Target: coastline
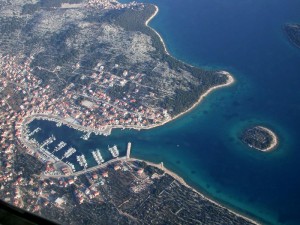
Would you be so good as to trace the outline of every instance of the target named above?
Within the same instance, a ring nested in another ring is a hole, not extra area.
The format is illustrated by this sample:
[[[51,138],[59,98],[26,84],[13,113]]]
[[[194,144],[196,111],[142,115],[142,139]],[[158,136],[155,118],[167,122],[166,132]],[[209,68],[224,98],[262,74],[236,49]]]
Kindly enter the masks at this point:
[[[271,135],[273,140],[272,140],[271,144],[268,148],[264,149],[257,149],[260,151],[264,152],[268,152],[272,151],[278,146],[279,142],[279,140],[277,136],[274,132],[267,128],[266,127],[258,126],[258,127],[267,132]]]
[[[169,52],[168,52],[164,41],[159,33],[154,29],[150,26],[148,25],[151,20],[158,14],[159,10],[158,6],[154,5],[155,9],[155,12],[148,18],[149,19],[145,21],[145,25],[158,35],[159,38],[164,48],[165,53],[170,56],[172,57]]]
[[[284,25],[283,26],[283,30],[285,34],[286,35],[289,42],[293,45],[298,48],[300,48],[300,44],[299,44],[295,41],[292,39],[287,30],[287,27],[290,26],[297,25],[295,26],[299,25],[295,23],[288,23]]]
[[[200,192],[186,183],[184,179],[175,173],[171,171],[165,167],[160,164],[153,163],[148,161],[135,158],[129,158],[131,159],[126,159],[126,161],[135,161],[144,162],[148,165],[152,166],[164,171],[166,173],[172,177],[181,184],[200,195],[202,197],[206,200],[224,209],[226,209],[237,216],[242,218],[256,225],[260,225],[260,223],[248,217],[237,212],[231,208],[227,207],[224,206]]]
[[[177,115],[171,118],[166,120],[159,124],[150,125],[146,127],[140,127],[140,128],[132,126],[121,126],[117,125],[113,126],[106,126],[104,130],[108,132],[106,135],[109,135],[112,129],[127,129],[146,130],[151,129],[162,126],[178,118],[191,111],[200,104],[202,100],[212,92],[217,89],[228,86],[232,85],[235,81],[234,77],[230,73],[226,71],[217,71],[217,73],[227,76],[227,80],[226,83],[214,86],[205,91],[191,107]],[[216,201],[206,196],[202,193],[197,190],[186,183],[184,179],[175,173],[164,167],[161,167],[161,164],[157,164],[147,161],[135,158],[130,158],[123,161],[137,161],[144,162],[149,165],[157,168],[162,170],[166,173],[172,177],[181,184],[195,192],[208,201],[222,208],[226,209],[232,213],[254,224],[259,225],[260,223],[241,214],[228,207],[222,205]],[[59,118],[49,115],[38,114],[34,114],[27,117],[25,117],[23,125],[27,125],[32,121],[36,119],[48,120],[63,124],[77,130],[84,132],[93,132],[97,134],[102,133],[98,130],[94,130],[88,127],[77,125],[65,120],[64,118]],[[145,25],[157,34],[164,48],[165,53],[171,57],[174,58],[168,51],[166,47],[165,43],[160,34],[154,29],[148,25],[151,20],[158,14],[159,10],[158,6],[154,5],[156,11],[146,20]],[[94,167],[90,170],[96,169]],[[276,142],[275,146],[278,144]],[[73,174],[69,175],[72,176]]]
[[[191,111],[200,104],[202,100],[212,92],[217,89],[228,86],[233,85],[231,84],[235,83],[235,80],[232,75],[229,72],[223,71],[218,72],[220,73],[227,76],[228,79],[226,83],[220,85],[214,86],[210,88],[199,97],[198,101],[193,104],[190,108],[183,112],[177,115],[170,120],[174,120]]]
[[[191,107],[177,115],[169,118],[162,122],[158,124],[154,124],[143,127],[139,127],[130,125],[108,125],[100,129],[96,129],[91,127],[85,127],[81,125],[75,124],[71,122],[66,120],[66,118],[62,118],[54,116],[47,114],[38,114],[40,113],[28,115],[23,118],[22,124],[25,125],[29,124],[32,120],[39,119],[53,121],[59,123],[61,123],[74,129],[84,132],[91,132],[97,135],[102,134],[106,136],[110,135],[113,129],[125,129],[146,130],[151,129],[162,126],[174,120],[191,111],[201,103],[201,101],[213,91],[219,88],[229,86],[235,82],[234,78],[229,72],[225,71],[215,71],[217,73],[227,76],[227,79],[226,83],[218,85],[211,87],[201,95],[195,103]],[[145,25],[151,29],[151,30],[157,34],[160,40],[163,45],[165,53],[171,57],[174,58],[172,55],[170,55],[162,38],[158,32],[148,25],[151,20],[158,14],[159,10],[158,6],[154,5],[156,11],[146,20]],[[190,66],[194,67],[191,64]]]
[[[134,158],[130,158],[129,160],[133,160],[142,161],[146,163],[151,166],[153,166],[162,170],[166,173],[171,176],[180,183],[198,194],[205,199],[214,204],[222,208],[224,208],[236,215],[245,219],[257,225],[261,224],[256,221],[235,211],[232,209],[224,206],[210,198],[206,196],[202,193],[198,191],[194,188],[187,184],[184,179],[175,173],[169,170],[160,164],[157,164],[147,161]],[[232,85],[235,81],[234,77],[228,72],[226,71],[219,71],[218,73],[222,74],[227,76],[227,80],[225,84],[218,85],[210,88],[199,97],[199,98],[190,108],[183,112],[170,119],[163,122],[163,123],[145,128],[143,129],[150,129],[161,126],[178,118],[191,111],[200,104],[203,99],[216,89]],[[166,47],[165,43],[161,36],[156,30],[149,26],[149,22],[158,14],[159,10],[158,6],[154,5],[155,9],[155,11],[151,16],[145,23],[145,25],[155,32],[158,36],[164,48],[165,53],[171,57],[173,57],[168,51]]]
[[[161,126],[178,118],[194,109],[195,107],[199,105],[204,98],[213,91],[219,88],[225,87],[230,85],[234,83],[235,82],[234,78],[229,72],[225,71],[219,71],[217,72],[221,74],[227,76],[227,80],[225,84],[214,86],[210,88],[199,97],[199,98],[190,108],[183,112],[177,115],[176,116],[165,121],[160,124],[151,125],[147,127],[140,129],[150,129],[155,128]],[[159,13],[159,9],[158,6],[154,5],[153,5],[155,8],[155,12],[146,20],[145,25],[151,29],[151,30],[157,34],[164,48],[165,53],[171,57],[174,58],[168,51],[166,47],[165,43],[160,34],[154,29],[150,26],[149,27],[149,22]],[[111,127],[113,129],[117,127]],[[181,61],[182,60],[176,59],[177,60]],[[189,65],[190,66],[194,67],[195,66]]]
[[[140,129],[145,129],[145,130],[154,128],[165,125],[166,124],[172,121],[177,119],[187,113],[191,111],[200,104],[202,100],[212,92],[217,89],[228,86],[229,86],[236,82],[235,81],[234,77],[228,72],[226,71],[221,71],[217,72],[227,76],[228,79],[226,83],[211,87],[199,97],[197,101],[189,108],[185,111],[182,112],[174,117],[171,118],[159,124],[151,125],[147,127],[145,127]],[[112,127],[112,129],[116,128],[117,127]]]

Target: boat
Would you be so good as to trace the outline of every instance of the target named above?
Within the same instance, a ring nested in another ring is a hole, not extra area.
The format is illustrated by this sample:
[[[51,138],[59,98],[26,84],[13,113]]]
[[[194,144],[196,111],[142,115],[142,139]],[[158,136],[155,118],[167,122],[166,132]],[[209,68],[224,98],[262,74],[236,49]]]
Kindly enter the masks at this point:
[[[39,127],[38,127],[26,136],[30,137],[34,135],[34,134],[39,132],[40,130],[41,132],[41,128]]]
[[[56,152],[60,150],[67,145],[65,142],[62,141],[55,147],[53,152]]]
[[[76,171],[74,164],[67,161],[66,164],[67,164],[71,167],[73,172],[77,172]]]
[[[55,136],[52,135],[52,136],[45,140],[40,147],[40,148],[44,148],[45,146],[50,144],[56,140]]]
[[[91,132],[89,132],[81,136],[81,139],[86,140],[88,140],[91,134]]]
[[[111,153],[114,158],[118,157],[119,155],[119,151],[116,145],[112,146],[114,147],[109,147],[108,145],[108,149]]]
[[[92,151],[92,154],[94,158],[98,165],[104,162],[104,160],[101,154],[99,149],[96,149],[96,151]]]
[[[68,158],[76,152],[76,149],[74,148],[70,148],[64,153],[64,157],[62,158]]]
[[[83,155],[79,156],[76,157],[78,162],[79,162],[80,166],[84,167],[86,169],[88,165],[84,155],[82,154]]]

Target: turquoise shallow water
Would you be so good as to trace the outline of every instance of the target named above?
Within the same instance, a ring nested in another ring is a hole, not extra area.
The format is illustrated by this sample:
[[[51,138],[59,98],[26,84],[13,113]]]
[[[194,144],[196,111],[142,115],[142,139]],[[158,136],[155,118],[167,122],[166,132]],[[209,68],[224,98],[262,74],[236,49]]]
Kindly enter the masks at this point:
[[[237,80],[233,86],[218,90],[207,97],[195,110],[164,126],[147,131],[115,130],[110,137],[93,136],[86,142],[79,138],[80,134],[67,128],[57,128],[49,122],[33,122],[32,127],[39,125],[66,139],[83,152],[97,147],[105,148],[109,145],[118,144],[124,153],[128,140],[133,143],[132,156],[155,162],[163,161],[166,166],[180,175],[196,188],[227,205],[272,224],[300,224],[300,181],[299,177],[300,169],[299,135],[300,131],[300,88],[300,51],[289,43],[282,31],[283,24],[287,22],[300,22],[300,2],[296,0],[246,0],[242,1],[234,0],[157,0],[148,2],[158,4],[161,13],[149,24],[162,35],[170,52],[176,57],[193,65],[211,68],[220,68],[230,71]],[[276,151],[266,154],[252,150],[240,143],[237,137],[243,128],[256,124],[266,125],[274,130],[280,138],[280,145]],[[43,138],[42,134],[37,138]]]

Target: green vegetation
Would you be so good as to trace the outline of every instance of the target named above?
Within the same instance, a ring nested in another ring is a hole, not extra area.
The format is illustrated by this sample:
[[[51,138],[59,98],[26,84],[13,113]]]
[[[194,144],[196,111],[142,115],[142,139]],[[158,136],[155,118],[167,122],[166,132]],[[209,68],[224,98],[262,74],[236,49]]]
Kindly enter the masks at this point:
[[[0,29],[1,33],[20,31],[24,44],[8,42],[12,46],[18,45],[23,48],[24,54],[28,56],[35,52],[31,65],[35,75],[41,79],[45,85],[52,83],[59,96],[61,88],[68,83],[72,82],[77,84],[88,85],[90,81],[81,79],[81,75],[87,74],[94,70],[97,64],[104,61],[105,67],[109,69],[112,74],[122,77],[125,69],[134,74],[144,74],[142,84],[146,87],[150,87],[152,93],[159,98],[145,97],[147,105],[167,109],[170,114],[174,116],[188,109],[197,101],[199,97],[211,87],[225,83],[227,78],[213,71],[208,71],[188,65],[167,54],[159,37],[152,28],[145,26],[145,22],[155,11],[155,6],[150,4],[118,10],[102,10],[91,9],[87,10],[83,8],[72,10],[71,15],[75,15],[77,10],[79,14],[85,15],[74,21],[59,16],[64,16],[58,8],[63,3],[78,3],[82,0],[56,0],[50,1],[42,0],[34,4],[24,4],[23,13],[29,18],[27,23],[23,23],[21,19],[16,18],[1,20]],[[116,86],[108,88],[107,93],[112,99],[117,98],[121,99],[123,94],[133,91],[135,86],[128,86],[120,87]],[[111,40],[107,41],[105,36],[102,40],[102,35],[109,35],[101,30],[105,27],[113,26],[121,32],[111,33]],[[48,17],[47,10],[52,10],[52,14],[57,18],[58,30],[54,24],[45,32],[43,24],[52,24],[52,19]],[[123,46],[131,47],[133,39],[141,44],[138,50],[128,51]],[[136,53],[136,58],[145,57],[145,61],[137,61],[131,60],[132,51]],[[149,96],[144,88],[138,88],[140,96]],[[143,53],[143,49],[147,49],[148,45],[154,50]],[[143,42],[143,37],[150,37],[149,42]],[[77,63],[81,64],[79,69],[74,67]],[[165,71],[172,71],[172,75],[167,73],[161,74]],[[52,73],[59,65],[60,69]],[[157,72],[153,69],[159,65]],[[123,45],[118,45],[119,42],[124,42]],[[142,102],[137,100],[136,104]],[[116,63],[119,67],[115,68]],[[36,49],[43,49],[42,51]]]
[[[274,140],[274,138],[267,129],[263,129],[265,128],[259,126],[255,126],[247,129],[244,131],[243,132],[240,138],[244,143],[256,149],[264,151],[270,147]]]
[[[19,29],[24,25],[24,21],[22,19],[15,17],[0,17],[0,31],[1,35],[9,34],[14,32]]]
[[[141,32],[151,37],[152,45],[158,50],[150,54],[154,58],[168,63],[169,68],[176,71],[184,70],[189,72],[196,78],[201,82],[201,85],[190,84],[190,90],[186,91],[178,89],[175,92],[175,96],[168,97],[161,102],[160,106],[169,109],[172,116],[174,116],[186,110],[192,106],[198,99],[203,93],[213,86],[221,84],[226,83],[227,77],[216,73],[213,71],[209,71],[203,70],[199,68],[188,65],[180,61],[165,53],[164,47],[158,35],[149,27],[145,26],[145,22],[155,11],[155,6],[150,4],[146,4],[143,10],[130,9],[115,11],[111,11],[104,15],[104,20],[110,23],[113,23],[124,28],[125,30]],[[152,75],[150,71],[151,77]]]
[[[22,9],[22,14],[32,14],[39,10],[43,9],[46,10],[53,10],[53,8],[56,8],[61,6],[61,4],[66,3],[74,4],[79,3],[81,3],[83,0],[46,0],[40,0],[40,1],[34,4],[25,4]]]

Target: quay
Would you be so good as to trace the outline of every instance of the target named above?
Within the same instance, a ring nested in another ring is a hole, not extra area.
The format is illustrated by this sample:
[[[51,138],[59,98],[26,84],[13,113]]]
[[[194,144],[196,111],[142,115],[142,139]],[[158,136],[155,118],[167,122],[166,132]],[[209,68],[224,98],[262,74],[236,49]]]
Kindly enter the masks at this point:
[[[126,161],[126,157],[121,157],[119,158],[115,158],[108,161],[102,164],[92,167],[91,167],[87,169],[72,173],[73,174],[65,175],[47,175],[43,174],[42,173],[41,178],[60,178],[67,177],[78,176],[84,174],[88,172],[92,172],[99,169],[104,168],[111,163],[113,163],[119,161]]]
[[[131,150],[131,142],[128,142],[126,155],[126,159],[129,159],[130,158]]]

